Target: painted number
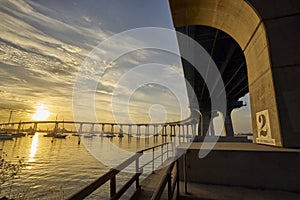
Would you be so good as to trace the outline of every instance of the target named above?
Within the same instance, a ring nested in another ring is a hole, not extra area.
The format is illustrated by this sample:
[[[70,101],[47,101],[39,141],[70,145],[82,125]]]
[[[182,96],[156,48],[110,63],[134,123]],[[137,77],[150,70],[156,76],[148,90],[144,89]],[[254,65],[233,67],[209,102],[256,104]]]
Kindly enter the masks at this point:
[[[264,114],[260,114],[262,115],[259,115],[258,120],[261,126],[260,129],[260,135],[263,136],[267,136],[267,132],[266,121],[266,116]]]

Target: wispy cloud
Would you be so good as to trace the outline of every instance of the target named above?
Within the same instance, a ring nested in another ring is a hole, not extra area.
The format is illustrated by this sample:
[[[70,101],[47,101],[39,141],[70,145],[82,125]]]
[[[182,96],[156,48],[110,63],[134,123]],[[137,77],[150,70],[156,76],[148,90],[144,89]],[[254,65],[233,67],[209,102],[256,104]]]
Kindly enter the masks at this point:
[[[58,113],[72,119],[72,92],[77,73],[81,67],[86,67],[86,79],[91,79],[97,74],[95,81],[99,81],[95,91],[97,113],[102,121],[113,120],[111,103],[115,87],[121,77],[134,67],[147,63],[162,63],[166,60],[171,60],[170,65],[178,66],[178,58],[166,59],[167,54],[158,51],[142,50],[124,55],[111,63],[91,57],[92,61],[89,66],[80,66],[91,50],[100,42],[112,35],[112,32],[101,28],[101,21],[83,13],[73,13],[66,10],[64,14],[34,1],[10,0],[1,2],[0,15],[1,19],[0,26],[1,31],[0,40],[0,94],[1,98],[0,102],[2,110],[0,117],[3,121],[11,108],[21,113],[19,118],[28,119],[28,113],[34,112],[34,108],[37,104],[42,103],[47,105],[52,114],[52,119]],[[143,113],[139,112],[143,109],[147,110],[152,104],[162,104],[170,114],[170,119],[178,117],[176,98],[163,87],[149,84],[138,89],[132,97],[130,102],[131,114],[143,122]],[[160,76],[170,80],[182,90],[182,82],[172,80],[172,72],[164,71]],[[116,49],[127,48],[125,44],[114,44],[104,51],[114,52]],[[138,74],[137,76],[147,79],[158,75],[154,74]],[[127,86],[121,86],[124,92],[119,100],[129,94]],[[139,42],[132,38],[128,38],[127,44]],[[135,80],[128,80],[129,85],[134,84]],[[82,101],[82,108],[88,102]],[[175,67],[181,74],[180,67]],[[128,102],[118,102],[123,105]]]

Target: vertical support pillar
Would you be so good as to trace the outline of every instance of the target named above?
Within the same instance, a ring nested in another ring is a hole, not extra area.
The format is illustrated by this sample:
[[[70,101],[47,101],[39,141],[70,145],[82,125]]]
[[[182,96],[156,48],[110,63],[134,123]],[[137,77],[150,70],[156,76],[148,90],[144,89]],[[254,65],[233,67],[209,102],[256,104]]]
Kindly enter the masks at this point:
[[[119,133],[123,133],[123,124],[120,124],[119,127],[120,128]]]
[[[93,125],[92,123],[90,132],[93,133],[94,133],[94,123]]]
[[[79,133],[82,133],[83,129],[83,124],[81,123],[80,122]]]
[[[225,117],[225,124],[226,136],[229,137],[234,137],[234,132],[233,128],[231,115],[232,111],[232,109],[227,109],[227,111]]]
[[[129,126],[128,129],[128,134],[130,138],[132,135],[132,125],[127,125]]]
[[[114,124],[111,124],[111,134],[114,134]]]
[[[140,125],[137,125],[137,137],[140,137]]]
[[[203,129],[201,132],[203,133],[202,137],[203,136],[209,135],[209,130],[211,115],[211,111],[209,110],[203,110],[202,112],[201,110],[202,115],[202,119]],[[201,124],[200,122],[199,124]]]
[[[21,122],[19,122],[18,126],[17,133],[19,133],[21,128]]]
[[[145,134],[148,138],[149,136],[149,125],[148,124],[144,125],[146,126],[145,129]]]
[[[186,137],[190,136],[189,135],[189,124],[186,124]]]
[[[103,135],[105,130],[105,124],[102,124],[101,131],[101,135]]]

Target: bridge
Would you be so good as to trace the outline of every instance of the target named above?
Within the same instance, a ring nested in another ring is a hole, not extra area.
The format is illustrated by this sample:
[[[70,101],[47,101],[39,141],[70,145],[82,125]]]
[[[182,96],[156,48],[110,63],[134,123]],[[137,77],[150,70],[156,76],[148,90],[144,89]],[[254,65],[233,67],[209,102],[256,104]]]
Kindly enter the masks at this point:
[[[160,135],[165,136],[172,136],[172,137],[177,135],[181,137],[188,137],[195,136],[197,131],[197,126],[198,122],[192,118],[188,118],[181,121],[174,122],[160,123],[140,123],[136,124],[120,123],[89,122],[68,121],[60,120],[44,121],[40,121],[8,122],[0,124],[0,130],[4,130],[8,129],[16,131],[25,131],[20,128],[24,125],[31,125],[30,132],[38,132],[38,125],[44,125],[46,124],[52,126],[56,130],[61,126],[67,124],[78,126],[78,133],[88,132],[92,133],[96,132],[95,126],[99,126],[102,133],[108,133],[112,134],[119,133],[126,133],[130,136],[134,135],[138,137],[142,136],[146,137],[153,136],[158,136],[160,131]],[[84,127],[88,127],[88,131],[84,131]],[[144,130],[144,132],[141,131]]]

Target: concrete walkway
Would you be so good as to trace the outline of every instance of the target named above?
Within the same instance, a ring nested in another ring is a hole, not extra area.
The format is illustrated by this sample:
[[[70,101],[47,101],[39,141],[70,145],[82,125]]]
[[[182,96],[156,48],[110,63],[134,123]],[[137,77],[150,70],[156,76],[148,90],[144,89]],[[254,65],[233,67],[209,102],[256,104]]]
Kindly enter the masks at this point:
[[[190,194],[185,194],[184,189],[184,183],[180,181],[180,193],[181,195],[179,199],[186,200],[243,200],[300,200],[300,193],[296,193],[283,191],[273,190],[264,190],[254,189],[239,187],[235,187],[216,185],[212,185],[192,183],[188,183],[188,193]]]
[[[240,187],[227,186],[217,185],[201,184],[188,182],[188,194],[185,193],[184,188],[184,184],[181,180],[180,185],[180,195],[179,200],[284,200],[300,200],[300,193],[296,193],[284,191],[274,190],[265,190],[255,189]],[[152,196],[166,172],[168,167],[165,167],[148,176],[141,184],[141,191],[132,199],[141,200],[149,200]],[[161,200],[167,200],[167,190],[165,190],[162,196]],[[176,190],[174,194],[176,194]]]

